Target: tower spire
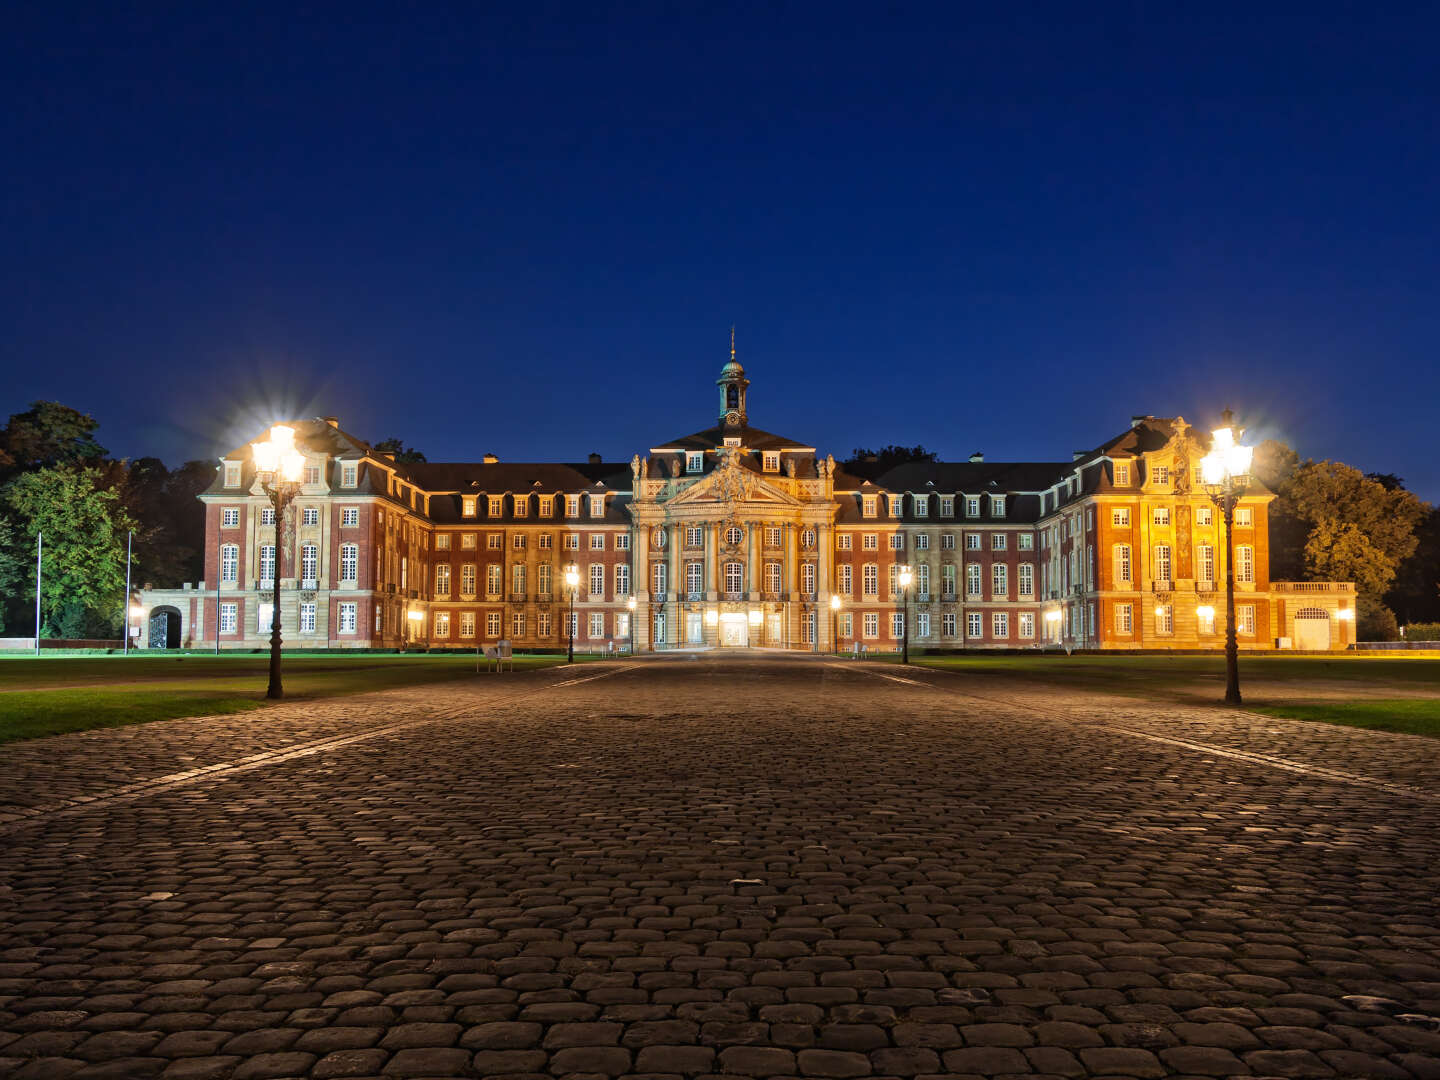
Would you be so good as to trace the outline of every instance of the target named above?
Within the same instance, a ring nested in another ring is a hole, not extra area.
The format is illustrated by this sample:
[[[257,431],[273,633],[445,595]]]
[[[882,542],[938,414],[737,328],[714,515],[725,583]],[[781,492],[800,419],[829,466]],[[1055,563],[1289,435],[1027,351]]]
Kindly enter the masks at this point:
[[[736,359],[735,336],[735,327],[733,323],[730,332],[730,359],[732,362]]]

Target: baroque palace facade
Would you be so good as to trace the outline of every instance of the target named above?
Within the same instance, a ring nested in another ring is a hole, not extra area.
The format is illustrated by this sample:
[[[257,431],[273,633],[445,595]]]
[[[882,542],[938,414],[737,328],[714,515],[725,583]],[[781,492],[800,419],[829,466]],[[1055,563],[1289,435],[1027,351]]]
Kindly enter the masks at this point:
[[[202,500],[206,517],[206,581],[176,590],[142,590],[144,645],[256,649],[268,644],[273,575],[280,574],[283,637],[291,648],[474,648],[506,639],[518,650],[565,647],[572,601],[565,568],[579,571],[573,599],[575,645],[586,652],[722,646],[814,650],[897,650],[908,615],[910,644],[917,648],[1215,649],[1224,646],[1226,553],[1221,515],[1198,483],[1198,466],[1209,441],[1179,418],[1137,417],[1122,434],[1066,462],[909,463],[882,471],[818,456],[816,448],[749,426],[747,379],[732,354],[719,379],[718,425],[656,446],[627,463],[511,464],[487,455],[481,463],[401,463],[342,431],[333,417],[294,422],[296,443],[308,459],[304,482],[286,516],[276,565],[276,527],[246,444],[225,457]],[[1268,490],[1252,485],[1238,505],[1235,521],[1236,624],[1242,649],[1341,649],[1354,641],[1354,592],[1351,583],[1271,582],[1268,573]],[[913,570],[907,605],[897,579],[902,564]]]

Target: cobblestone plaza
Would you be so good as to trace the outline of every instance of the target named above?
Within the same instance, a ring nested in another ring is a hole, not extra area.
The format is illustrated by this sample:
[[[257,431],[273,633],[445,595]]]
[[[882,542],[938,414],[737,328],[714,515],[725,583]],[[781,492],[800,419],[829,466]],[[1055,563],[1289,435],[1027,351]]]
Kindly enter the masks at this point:
[[[0,771],[0,1076],[252,1080],[264,1077],[668,1076],[1440,1077],[1440,815],[1440,754],[1428,739],[1040,688],[1022,681],[801,656],[707,652],[553,669],[200,719],[66,735],[5,747]]]

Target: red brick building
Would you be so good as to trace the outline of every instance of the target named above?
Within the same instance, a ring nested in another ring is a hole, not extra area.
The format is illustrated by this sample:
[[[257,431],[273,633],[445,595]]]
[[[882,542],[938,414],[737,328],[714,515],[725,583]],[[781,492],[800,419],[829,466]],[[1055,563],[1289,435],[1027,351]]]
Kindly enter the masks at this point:
[[[144,591],[145,608],[173,615],[172,645],[262,648],[268,640],[273,575],[280,574],[283,637],[291,648],[473,647],[506,639],[518,649],[563,648],[573,603],[575,645],[582,650],[720,646],[813,650],[896,649],[906,628],[913,648],[1218,648],[1223,644],[1226,553],[1220,515],[1197,479],[1208,440],[1179,418],[1136,417],[1123,433],[1067,461],[910,463],[882,471],[862,461],[843,468],[812,446],[750,426],[747,377],[732,356],[716,384],[721,398],[715,426],[658,444],[626,463],[505,463],[399,463],[345,432],[333,417],[293,422],[307,472],[283,528],[276,568],[276,526],[256,477],[249,443],[226,455],[202,500],[206,517],[205,580],[190,588]],[[1242,648],[1342,648],[1353,640],[1354,591],[1349,583],[1271,583],[1268,573],[1268,491],[1252,485],[1235,512],[1236,627]],[[898,584],[902,565],[913,575],[907,603]],[[579,579],[572,596],[564,575],[571,566]]]

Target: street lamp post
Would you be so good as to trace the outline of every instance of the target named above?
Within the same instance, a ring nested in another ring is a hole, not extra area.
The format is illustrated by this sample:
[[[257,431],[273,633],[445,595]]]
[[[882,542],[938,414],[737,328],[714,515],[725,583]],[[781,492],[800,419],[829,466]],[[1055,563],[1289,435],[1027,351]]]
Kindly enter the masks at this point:
[[[909,627],[908,610],[908,604],[909,588],[913,578],[912,568],[907,564],[903,564],[898,567],[897,576],[902,593],[902,663],[908,664],[908,631]]]
[[[635,615],[637,607],[637,602],[634,596],[631,596],[627,599],[626,604],[629,614],[628,622],[629,636],[629,652],[632,657],[635,652],[635,647],[634,643],[635,635]]]
[[[568,652],[567,663],[574,663],[575,616],[574,609],[576,594],[578,590],[579,574],[578,567],[573,563],[566,566],[564,573],[564,578],[570,594],[570,601],[568,623]]]
[[[298,492],[304,473],[305,456],[294,446],[295,429],[285,425],[277,424],[272,427],[267,441],[255,443],[252,448],[253,458],[262,487],[274,510],[275,532],[274,557],[272,561],[272,596],[269,679],[266,698],[279,699],[283,697],[281,666],[280,578],[284,516],[288,506]]]
[[[128,656],[130,636],[130,615],[133,614],[131,584],[133,530],[129,530],[127,534],[126,564],[125,606],[126,612],[122,655]]]
[[[1233,426],[1233,413],[1227,407],[1222,414],[1222,426],[1212,432],[1212,449],[1201,461],[1202,481],[1211,499],[1222,511],[1225,529],[1226,583],[1226,687],[1224,700],[1229,705],[1238,706],[1242,703],[1238,672],[1238,646],[1235,616],[1233,550],[1233,523],[1234,509],[1249,483],[1249,474],[1253,449],[1239,444],[1238,437],[1244,433]]]
[[[832,651],[834,655],[838,656],[838,614],[842,605],[842,601],[840,595],[836,593],[832,593],[830,597],[830,605],[832,612]]]

